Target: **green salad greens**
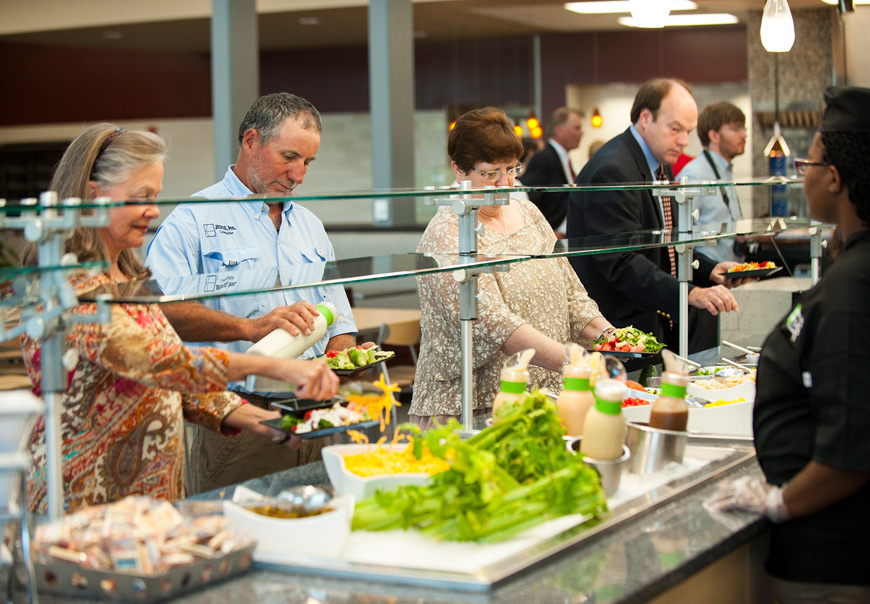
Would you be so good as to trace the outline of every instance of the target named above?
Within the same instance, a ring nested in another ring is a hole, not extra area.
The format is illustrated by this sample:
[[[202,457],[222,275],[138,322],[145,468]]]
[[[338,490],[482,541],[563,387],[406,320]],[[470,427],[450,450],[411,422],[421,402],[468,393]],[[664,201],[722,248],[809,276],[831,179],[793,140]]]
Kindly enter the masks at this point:
[[[349,348],[343,351],[331,350],[316,360],[326,360],[331,369],[346,369],[351,370],[380,361],[393,356],[393,352],[386,352],[379,350],[377,346],[365,349],[358,346],[353,348]]]
[[[433,476],[431,483],[424,486],[406,485],[390,491],[377,491],[374,496],[356,504],[353,521],[353,530],[383,530],[416,528],[424,534],[440,540],[488,542],[500,541],[546,520],[569,514],[581,514],[594,517],[608,510],[597,472],[567,450],[563,438],[565,431],[557,415],[555,405],[540,391],[531,394],[521,403],[504,404],[499,410],[496,423],[465,441],[460,438],[456,420],[422,435],[433,455],[452,460],[451,469]]]

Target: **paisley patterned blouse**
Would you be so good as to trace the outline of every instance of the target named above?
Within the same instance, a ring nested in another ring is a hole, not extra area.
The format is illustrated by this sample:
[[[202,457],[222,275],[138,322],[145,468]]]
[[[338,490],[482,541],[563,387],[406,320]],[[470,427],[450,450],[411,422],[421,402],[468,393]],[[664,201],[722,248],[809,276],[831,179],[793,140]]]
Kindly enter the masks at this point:
[[[591,299],[566,258],[527,261],[511,264],[509,271],[480,275],[478,289],[486,294],[479,306],[478,320],[473,321],[473,400],[475,410],[483,410],[491,406],[500,386],[500,371],[506,359],[500,349],[513,332],[525,322],[555,341],[564,343],[584,341],[580,332],[594,319],[601,316],[597,304]],[[458,284],[449,273],[418,277],[421,306],[421,345],[416,372],[413,398],[409,413],[415,416],[458,416],[461,412],[459,291]],[[552,229],[537,207],[528,201],[514,198],[525,217],[525,225],[520,231],[508,235],[487,227],[477,242],[480,254],[540,254],[553,252],[556,239]],[[458,253],[458,217],[446,206],[431,220],[418,247],[418,252]],[[530,386],[546,387],[554,392],[562,391],[562,377],[558,373],[530,365]]]
[[[72,323],[66,337],[67,348],[78,352],[79,362],[68,374],[69,388],[60,398],[62,405],[61,426],[65,507],[67,513],[88,505],[114,501],[131,494],[146,494],[169,501],[183,497],[183,418],[219,432],[223,418],[244,403],[237,395],[225,392],[228,357],[224,351],[209,348],[187,349],[158,306],[137,304],[112,305],[110,323]],[[45,424],[42,418],[37,425],[31,441],[32,462],[28,478],[28,505],[32,511],[44,513],[47,506]],[[21,339],[24,358],[36,395],[41,395],[41,350],[38,342],[25,337]],[[113,285],[107,276],[80,274],[69,279],[78,294]],[[96,313],[95,305],[84,303],[71,312],[84,315]]]

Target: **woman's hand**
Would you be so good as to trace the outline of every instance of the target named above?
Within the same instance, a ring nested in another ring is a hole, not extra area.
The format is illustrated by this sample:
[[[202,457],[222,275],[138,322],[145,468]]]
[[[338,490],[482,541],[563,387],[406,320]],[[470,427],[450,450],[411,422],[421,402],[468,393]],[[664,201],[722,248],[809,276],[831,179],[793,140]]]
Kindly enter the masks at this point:
[[[288,438],[281,444],[295,451],[302,445],[302,439],[298,436],[289,434],[262,424],[262,421],[278,419],[282,416],[279,411],[269,411],[251,404],[243,404],[225,417],[223,421],[224,426],[231,428],[248,430],[252,432],[269,438],[281,440]]]
[[[332,398],[337,392],[339,384],[339,378],[329,367],[325,361],[290,359],[272,359],[276,364],[276,369],[279,374],[276,378],[299,385],[296,391],[296,397],[315,400],[324,400]]]
[[[296,397],[317,400],[329,399],[336,394],[339,384],[338,378],[329,368],[325,361],[294,359],[282,359],[250,354],[229,353],[229,362],[227,374],[227,381],[233,381],[245,379],[249,375],[255,375],[291,383],[297,385]]]

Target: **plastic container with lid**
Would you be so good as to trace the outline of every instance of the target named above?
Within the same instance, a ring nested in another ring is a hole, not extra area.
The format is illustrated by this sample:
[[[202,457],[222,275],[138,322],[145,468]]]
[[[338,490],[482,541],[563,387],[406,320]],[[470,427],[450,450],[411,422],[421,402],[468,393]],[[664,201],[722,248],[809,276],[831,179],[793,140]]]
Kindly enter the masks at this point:
[[[589,356],[576,344],[570,344],[566,349],[568,361],[563,368],[563,389],[556,401],[558,415],[569,436],[582,436],[586,417],[589,410],[595,404],[590,377]]]
[[[624,453],[623,446],[626,436],[626,423],[622,413],[622,402],[626,395],[626,386],[622,381],[607,378],[598,380],[594,388],[595,405],[589,409],[585,419],[583,439],[581,445],[581,452],[590,458],[602,460],[610,460],[620,458]]]
[[[505,403],[519,402],[524,400],[527,392],[529,377],[528,364],[535,353],[535,349],[528,349],[517,353],[508,358],[500,373],[501,383],[500,391],[496,396],[492,405],[492,418],[494,423],[498,421],[497,416],[498,409]]]

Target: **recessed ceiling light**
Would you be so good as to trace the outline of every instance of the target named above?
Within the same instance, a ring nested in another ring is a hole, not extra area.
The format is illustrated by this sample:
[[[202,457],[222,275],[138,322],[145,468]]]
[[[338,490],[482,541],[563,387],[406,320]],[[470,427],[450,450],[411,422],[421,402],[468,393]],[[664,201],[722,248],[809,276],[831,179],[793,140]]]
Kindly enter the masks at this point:
[[[321,20],[317,17],[299,17],[298,21],[300,25],[319,25]]]
[[[739,19],[733,15],[725,13],[711,13],[707,14],[669,15],[664,23],[665,27],[678,26],[689,26],[712,25],[733,24],[738,23]],[[649,27],[641,23],[636,22],[632,17],[619,17],[617,20],[619,24],[632,27],[644,28]]]
[[[563,4],[565,9],[580,14],[606,14],[631,13],[629,0],[608,0],[606,1],[572,2]],[[670,7],[670,11],[685,10],[693,10],[697,8],[697,4],[689,0],[671,0]]]

